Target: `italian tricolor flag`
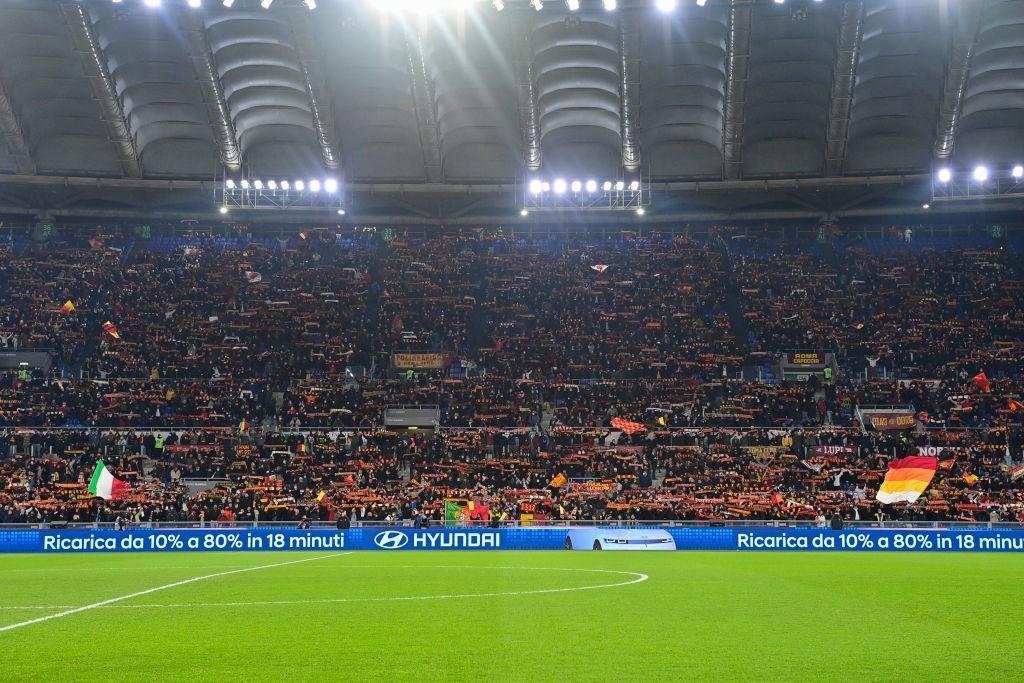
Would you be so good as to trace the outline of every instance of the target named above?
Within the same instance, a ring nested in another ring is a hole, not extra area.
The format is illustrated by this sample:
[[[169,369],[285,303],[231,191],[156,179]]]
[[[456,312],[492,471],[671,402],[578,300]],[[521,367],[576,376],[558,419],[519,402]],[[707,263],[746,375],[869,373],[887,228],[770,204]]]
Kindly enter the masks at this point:
[[[108,500],[117,498],[128,491],[129,487],[126,483],[114,477],[101,459],[97,464],[88,489],[92,495]]]

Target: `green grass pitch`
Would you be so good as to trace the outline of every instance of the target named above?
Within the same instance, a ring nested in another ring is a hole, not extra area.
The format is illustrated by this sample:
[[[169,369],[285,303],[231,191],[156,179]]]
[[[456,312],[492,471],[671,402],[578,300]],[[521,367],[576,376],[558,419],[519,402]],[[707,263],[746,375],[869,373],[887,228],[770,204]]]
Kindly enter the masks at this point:
[[[1024,670],[1024,601],[1020,588],[1024,558],[1016,555],[886,554],[503,552],[366,552],[326,555],[313,553],[73,555],[0,555],[0,630],[0,652],[0,680],[202,680],[235,681],[370,680],[535,681],[735,680],[756,681],[835,680],[1019,680]],[[25,622],[171,584],[177,585],[35,623]]]

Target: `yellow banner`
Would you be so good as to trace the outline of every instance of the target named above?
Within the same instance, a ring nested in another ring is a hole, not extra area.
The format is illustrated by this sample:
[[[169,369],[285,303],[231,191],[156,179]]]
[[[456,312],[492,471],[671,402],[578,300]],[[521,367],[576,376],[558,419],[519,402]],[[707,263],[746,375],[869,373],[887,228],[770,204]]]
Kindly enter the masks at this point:
[[[393,364],[396,369],[440,369],[444,367],[444,354],[438,353],[393,353]]]

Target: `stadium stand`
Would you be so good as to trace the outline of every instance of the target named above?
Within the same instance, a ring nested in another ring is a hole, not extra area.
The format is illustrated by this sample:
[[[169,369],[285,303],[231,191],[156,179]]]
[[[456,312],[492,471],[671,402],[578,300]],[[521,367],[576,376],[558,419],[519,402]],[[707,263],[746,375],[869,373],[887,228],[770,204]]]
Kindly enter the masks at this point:
[[[0,351],[46,350],[54,359],[50,369],[10,367],[0,375],[0,522],[95,521],[129,513],[136,521],[240,521],[346,517],[354,521],[444,517],[446,498],[480,501],[484,519],[812,519],[820,517],[987,520],[992,512],[1024,522],[1024,485],[1014,474],[1021,455],[1024,283],[1019,252],[989,243],[917,240],[912,248],[895,240],[812,246],[746,239],[529,242],[469,232],[426,239],[354,240],[329,236],[252,240],[200,237],[129,240],[101,234],[41,246],[4,244],[0,269]],[[873,499],[890,458],[919,451],[939,455],[939,472],[922,505],[885,507]],[[97,456],[133,486],[131,496],[103,504],[84,490]],[[389,405],[438,405],[440,422],[417,432],[383,428],[383,413]],[[779,364],[808,349],[817,367],[799,379],[785,377]],[[870,418],[872,406],[913,417],[898,430],[879,430]]]

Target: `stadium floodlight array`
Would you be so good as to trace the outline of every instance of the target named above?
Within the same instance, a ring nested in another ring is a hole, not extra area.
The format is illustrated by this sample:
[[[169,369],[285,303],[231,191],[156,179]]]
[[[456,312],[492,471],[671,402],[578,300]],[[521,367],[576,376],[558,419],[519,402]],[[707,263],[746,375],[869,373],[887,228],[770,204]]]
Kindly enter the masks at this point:
[[[998,167],[993,167],[983,164],[956,168],[949,166],[940,167],[934,173],[932,185],[932,202],[985,199],[1005,197],[1024,198],[1024,165],[1016,164]]]
[[[508,5],[520,2],[538,11],[545,9],[544,0],[364,0],[377,9],[387,11],[413,11],[424,13],[452,8],[465,9],[478,4],[489,4],[498,12],[504,11]],[[575,12],[583,9],[588,0],[563,0],[555,5],[557,9]],[[679,0],[650,0],[653,6],[666,14],[675,11],[679,5]],[[300,5],[312,10],[318,9],[318,0],[289,0],[289,6]],[[589,0],[594,3],[599,2],[606,12],[618,10],[618,0]],[[170,0],[174,2],[183,2],[192,9],[202,9],[205,0]],[[265,10],[271,9],[276,0],[249,0]],[[163,6],[165,0],[136,0],[148,7],[157,8]],[[237,0],[219,0],[222,6],[230,9],[236,5]],[[708,0],[693,0],[698,7],[706,7]],[[122,4],[125,0],[109,0],[114,4]],[[776,4],[783,5],[787,0],[773,0]],[[825,0],[812,0],[817,4]]]
[[[182,2],[190,8],[195,9],[201,9],[204,5],[204,0],[171,0],[169,4],[173,4]],[[291,3],[306,7],[310,10],[315,10],[318,6],[318,0],[290,0]],[[137,0],[146,7],[155,8],[161,8],[164,4],[164,0]],[[258,5],[264,9],[270,9],[276,0],[259,0]],[[232,8],[236,5],[236,0],[220,0],[221,5],[226,8]],[[114,4],[122,4],[125,0],[110,0]],[[495,0],[495,6],[500,2],[504,4],[502,0]],[[217,0],[211,0],[212,3]]]
[[[233,208],[262,209],[321,209],[328,209],[341,215],[345,215],[344,199],[338,180],[332,177],[306,179],[302,178],[294,179],[244,177],[235,178],[226,176],[215,181],[215,201],[223,214]]]
[[[525,217],[532,211],[551,211],[584,210],[589,211],[632,210],[641,215],[649,197],[649,187],[640,177],[601,179],[590,177],[567,178],[563,177],[543,177],[535,176],[527,179],[523,186],[521,215]]]

